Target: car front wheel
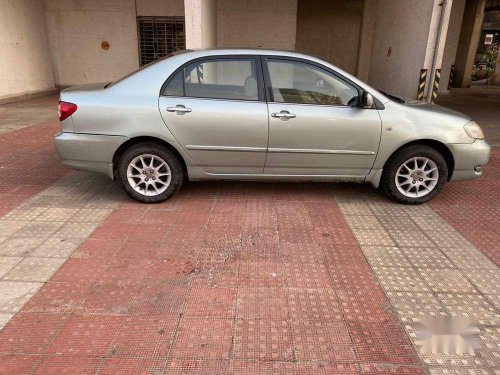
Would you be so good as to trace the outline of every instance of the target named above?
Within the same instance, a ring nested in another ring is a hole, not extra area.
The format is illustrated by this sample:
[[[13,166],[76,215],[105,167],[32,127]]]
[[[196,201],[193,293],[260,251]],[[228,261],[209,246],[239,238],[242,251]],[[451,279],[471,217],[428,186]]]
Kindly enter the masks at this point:
[[[434,198],[443,188],[448,178],[448,169],[447,164],[441,153],[431,147],[420,145],[408,147],[400,151],[393,157],[389,161],[384,169],[381,184],[382,190],[391,198],[401,203],[410,204],[419,204],[424,203]]]
[[[153,143],[142,143],[133,146],[126,151],[119,160],[117,171],[119,180],[125,191],[129,196],[138,201],[145,203],[156,203],[161,202],[169,198],[179,190],[183,180],[183,170],[180,162],[176,155],[166,148],[160,145]]]

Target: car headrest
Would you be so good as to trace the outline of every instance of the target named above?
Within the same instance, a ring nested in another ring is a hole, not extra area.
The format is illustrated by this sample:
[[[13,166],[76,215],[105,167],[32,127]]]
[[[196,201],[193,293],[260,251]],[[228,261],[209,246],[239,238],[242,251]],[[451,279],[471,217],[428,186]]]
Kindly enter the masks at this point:
[[[244,88],[245,96],[249,99],[257,99],[258,97],[258,87],[256,78],[253,76],[249,76],[245,79]]]

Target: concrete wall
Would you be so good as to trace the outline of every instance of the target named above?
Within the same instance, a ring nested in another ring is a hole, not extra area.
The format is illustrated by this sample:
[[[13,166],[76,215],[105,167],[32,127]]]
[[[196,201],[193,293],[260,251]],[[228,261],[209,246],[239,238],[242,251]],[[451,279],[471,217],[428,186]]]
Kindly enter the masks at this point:
[[[433,11],[437,0],[349,0],[217,0],[215,39],[218,47],[256,47],[298,50],[321,57],[352,73],[356,73],[375,87],[393,94],[415,98],[420,70],[423,66]],[[117,79],[138,67],[137,16],[184,16],[185,0],[1,0],[0,5],[0,41],[2,49],[0,64],[0,96],[47,89],[55,83],[60,86]],[[461,56],[454,57],[455,46],[459,43],[459,19],[465,3],[484,3],[484,0],[453,0],[457,3],[452,9],[449,34],[443,65],[442,88],[447,84],[449,67],[454,60],[459,61]],[[111,43],[108,51],[101,47],[102,41]],[[194,1],[201,2],[206,0],[186,0],[186,4]],[[11,73],[17,71],[27,72],[21,75]]]
[[[184,0],[136,0],[137,8],[137,16],[184,16]]]
[[[369,80],[369,75],[371,60],[372,49],[375,26],[375,18],[377,3],[375,0],[364,0],[362,22],[360,32],[358,56],[356,76],[367,83]]]
[[[363,0],[299,0],[297,14],[297,33],[296,50],[302,52],[316,56],[334,64],[350,73],[355,74],[357,66],[360,32],[363,10]]]
[[[439,92],[447,92],[451,67],[455,62],[460,33],[466,0],[453,0],[445,47],[443,59],[441,67],[441,78],[439,88]]]
[[[88,0],[77,1],[59,0],[46,0],[46,16],[50,47],[54,68],[56,84],[61,86],[94,82],[114,80],[138,67],[137,36],[135,8],[134,0],[110,0],[106,1]],[[101,46],[102,41],[108,41],[111,47],[105,51]]]
[[[184,0],[108,0],[104,1],[94,0],[45,0],[47,26],[56,84],[63,86],[93,82],[106,81],[112,81],[138,68],[137,16],[184,16]],[[103,41],[109,42],[110,48],[106,51],[100,46]]]
[[[136,16],[184,16],[184,0],[45,0],[47,27],[56,85],[65,86],[93,82],[114,80],[139,67]],[[271,2],[263,0],[217,0],[217,46],[224,47],[230,46],[276,48],[293,50],[295,46],[297,0],[275,0]],[[109,50],[103,50],[100,44],[107,40],[110,44]]]
[[[297,0],[217,0],[217,47],[252,47],[275,48],[289,50],[295,49],[295,44],[297,4]]]
[[[51,89],[54,87],[54,83],[49,51],[42,0],[1,0],[0,6],[0,99],[20,95]]]
[[[424,62],[430,23],[434,4],[434,0],[422,0],[418,1],[410,0],[377,0],[377,4],[374,14],[375,25],[373,39],[371,60],[369,74],[369,83],[374,87],[392,94],[409,98],[416,98],[420,71]]]

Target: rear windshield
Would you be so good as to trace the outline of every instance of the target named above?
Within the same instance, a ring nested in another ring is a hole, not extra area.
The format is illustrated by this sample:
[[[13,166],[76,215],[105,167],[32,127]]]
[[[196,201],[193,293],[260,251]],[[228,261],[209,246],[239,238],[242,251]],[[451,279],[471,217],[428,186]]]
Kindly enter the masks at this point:
[[[142,66],[113,82],[109,83],[105,86],[105,88],[110,87],[122,81],[140,71],[152,65],[169,58],[173,56],[192,51],[190,50],[181,50],[174,52],[170,53],[159,59]]]

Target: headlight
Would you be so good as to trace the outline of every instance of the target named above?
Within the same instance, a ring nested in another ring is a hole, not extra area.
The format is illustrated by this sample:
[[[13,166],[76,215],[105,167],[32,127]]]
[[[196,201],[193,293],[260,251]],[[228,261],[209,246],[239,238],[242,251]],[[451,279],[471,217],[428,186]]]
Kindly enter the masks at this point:
[[[464,125],[464,130],[469,137],[476,139],[484,139],[484,135],[482,130],[480,127],[475,121],[472,121]]]

